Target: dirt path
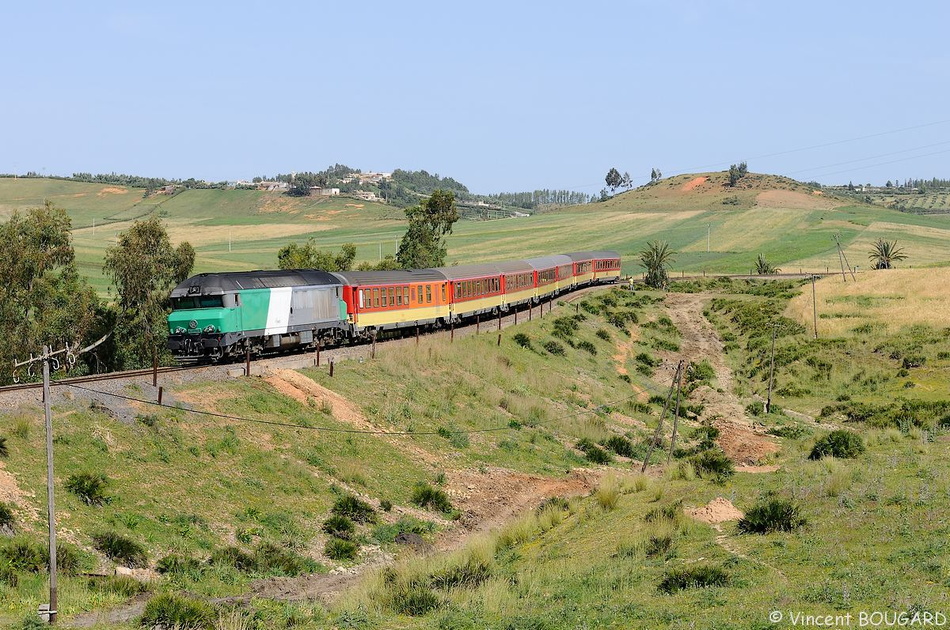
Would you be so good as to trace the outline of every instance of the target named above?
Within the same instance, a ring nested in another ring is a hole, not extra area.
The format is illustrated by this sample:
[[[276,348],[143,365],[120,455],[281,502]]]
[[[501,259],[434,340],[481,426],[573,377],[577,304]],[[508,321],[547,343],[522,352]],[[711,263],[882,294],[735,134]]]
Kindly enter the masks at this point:
[[[732,393],[734,378],[731,368],[726,364],[722,343],[717,333],[703,315],[704,306],[709,297],[705,294],[671,294],[666,295],[665,303],[672,321],[681,334],[680,349],[676,356],[697,363],[705,359],[713,368],[716,375],[716,388],[701,386],[693,393],[692,401],[703,405],[702,419],[709,420],[721,433],[716,442],[736,464],[749,466],[745,470],[749,472],[766,472],[755,467],[766,456],[777,451],[779,447],[760,429],[755,428],[746,413],[744,404]]]

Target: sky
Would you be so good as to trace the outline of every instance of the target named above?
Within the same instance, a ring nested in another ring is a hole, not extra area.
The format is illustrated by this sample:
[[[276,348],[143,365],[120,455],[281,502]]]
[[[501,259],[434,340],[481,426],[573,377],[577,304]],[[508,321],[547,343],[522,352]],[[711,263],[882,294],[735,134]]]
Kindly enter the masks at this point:
[[[950,46],[946,46],[950,2],[686,0],[617,1],[341,2],[76,2],[9,3],[0,12],[5,27],[0,48],[0,173],[63,175],[86,172],[229,181],[296,171],[317,171],[337,162],[366,171],[421,170],[455,178],[479,194],[555,188],[597,193],[612,166],[644,184],[654,167],[666,175],[727,169],[731,163],[746,161],[750,170],[824,183],[874,183],[911,178],[950,178]]]

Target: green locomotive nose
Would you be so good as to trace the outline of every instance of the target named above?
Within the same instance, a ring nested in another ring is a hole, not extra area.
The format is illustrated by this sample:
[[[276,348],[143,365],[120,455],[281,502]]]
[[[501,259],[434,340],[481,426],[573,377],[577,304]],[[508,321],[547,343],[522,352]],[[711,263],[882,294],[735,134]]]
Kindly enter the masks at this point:
[[[191,334],[223,332],[228,330],[227,324],[230,319],[229,314],[230,309],[220,308],[210,308],[212,309],[176,310],[169,314],[168,319],[169,334]]]

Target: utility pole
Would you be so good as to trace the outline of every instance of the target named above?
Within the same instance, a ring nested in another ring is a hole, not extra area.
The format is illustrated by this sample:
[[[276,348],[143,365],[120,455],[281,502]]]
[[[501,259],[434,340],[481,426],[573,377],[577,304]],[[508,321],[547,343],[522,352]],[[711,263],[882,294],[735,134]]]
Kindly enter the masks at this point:
[[[707,224],[707,253],[711,252],[710,251],[710,240],[711,224]]]
[[[813,317],[814,333],[815,339],[818,339],[817,316],[816,284],[816,280],[817,276],[813,274],[811,278],[812,282],[813,294]]]
[[[56,534],[54,490],[54,466],[51,403],[50,370],[56,371],[65,365],[66,369],[72,368],[76,363],[78,356],[98,346],[108,338],[109,333],[91,345],[74,353],[67,342],[66,347],[55,352],[48,346],[43,346],[43,355],[35,357],[31,354],[30,359],[20,362],[14,362],[13,380],[18,383],[17,369],[27,366],[28,376],[33,377],[33,365],[42,361],[44,417],[46,440],[49,544],[49,583],[50,587],[49,604],[40,606],[39,613],[48,617],[49,624],[55,624],[58,612]],[[63,362],[58,358],[63,355]]]
[[[673,393],[677,390],[683,368],[684,361],[680,360],[677,366],[673,381],[662,412],[658,424],[657,428],[651,441],[641,469],[641,473],[645,472],[657,442],[661,439],[664,420],[672,400]]]
[[[774,358],[775,346],[778,324],[774,322],[769,324],[772,329],[772,334],[770,358],[770,367],[767,399],[765,407],[765,414],[768,415],[771,408],[771,399],[774,380]]]

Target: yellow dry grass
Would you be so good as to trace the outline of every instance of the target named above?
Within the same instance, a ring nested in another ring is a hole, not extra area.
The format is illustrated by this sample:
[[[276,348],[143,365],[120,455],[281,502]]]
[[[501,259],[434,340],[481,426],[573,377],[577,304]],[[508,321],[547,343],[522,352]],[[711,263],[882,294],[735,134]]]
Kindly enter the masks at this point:
[[[189,223],[167,222],[167,231],[172,244],[187,241],[194,247],[198,247],[222,242],[222,234],[226,239],[228,233],[234,242],[267,240],[273,238],[298,236],[304,234],[332,229],[334,225],[324,224],[320,225],[288,223],[254,225],[218,226],[197,226]]]
[[[763,208],[796,209],[830,209],[842,205],[840,201],[821,197],[813,194],[788,190],[770,190],[760,193],[756,198],[756,207]]]
[[[758,208],[753,212],[744,212],[732,213],[715,231],[715,250],[720,251],[752,251],[774,241],[776,232],[786,233],[799,228],[803,222],[803,214],[782,209],[768,208]],[[696,230],[702,233],[702,237],[682,248],[682,251],[706,251],[707,243],[705,230]]]
[[[950,292],[946,288],[950,282],[950,268],[906,269],[865,271],[857,274],[856,281],[843,281],[840,275],[829,276],[816,283],[819,335],[823,337],[844,336],[857,327],[868,323],[895,331],[908,326],[920,324],[941,328],[950,326]],[[791,301],[786,311],[787,316],[805,325],[809,331],[813,331],[812,293],[806,287],[805,291]]]

